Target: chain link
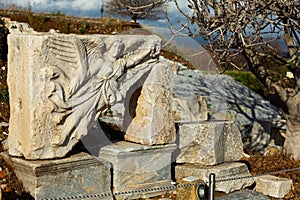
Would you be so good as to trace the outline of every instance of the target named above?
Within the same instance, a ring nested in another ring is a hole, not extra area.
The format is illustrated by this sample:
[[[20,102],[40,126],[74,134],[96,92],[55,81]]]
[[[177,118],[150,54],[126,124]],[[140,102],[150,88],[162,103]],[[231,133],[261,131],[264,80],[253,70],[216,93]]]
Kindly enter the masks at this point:
[[[157,191],[161,191],[174,190],[181,188],[196,186],[198,186],[197,187],[201,185],[203,186],[208,184],[207,180],[202,182],[189,183],[173,185],[168,185],[160,187],[150,188],[140,189],[136,190],[119,192],[111,193],[107,193],[91,195],[82,195],[66,197],[52,198],[47,198],[42,200],[63,200],[91,198],[99,198],[116,196],[132,194],[138,194]],[[220,179],[218,179],[214,182],[218,183],[222,182],[238,180],[252,178],[268,175],[271,175],[296,171],[300,170],[300,167],[296,168],[294,168],[283,170],[273,172],[269,172],[264,174],[251,175],[245,176],[240,176],[228,178]]]
[[[295,171],[296,171],[300,170],[300,167],[296,168],[294,168],[283,170],[273,172],[263,173],[265,174],[260,174],[245,176],[235,177],[223,179],[218,179],[214,182],[221,182],[232,181],[241,179],[245,179],[259,177],[267,175],[273,175],[277,174],[290,172]]]

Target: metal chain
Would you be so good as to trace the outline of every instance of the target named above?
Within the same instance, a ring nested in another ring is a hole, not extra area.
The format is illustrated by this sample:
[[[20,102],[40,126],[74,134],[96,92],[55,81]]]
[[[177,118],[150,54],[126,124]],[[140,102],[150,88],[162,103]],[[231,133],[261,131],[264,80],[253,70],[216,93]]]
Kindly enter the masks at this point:
[[[267,175],[271,175],[283,173],[289,172],[296,171],[300,170],[300,167],[296,168],[294,168],[283,170],[272,172],[270,172],[262,174],[251,175],[245,176],[236,177],[230,178],[218,179],[214,182],[221,182],[232,181],[236,180],[245,179],[259,177]]]
[[[198,182],[194,183],[189,183],[174,185],[168,185],[160,187],[152,188],[148,188],[136,190],[119,192],[111,193],[107,193],[91,195],[81,195],[69,197],[50,198],[42,199],[45,200],[61,200],[78,199],[87,198],[106,197],[116,195],[114,196],[132,194],[136,194],[149,192],[158,191],[174,190],[180,188],[195,186],[203,185],[207,185],[209,183],[207,182]]]
[[[194,186],[207,185],[208,183],[207,181],[203,182],[188,183],[175,185],[168,185],[160,187],[150,188],[140,189],[136,190],[119,192],[112,193],[108,193],[89,195],[81,195],[68,197],[50,198],[42,199],[45,200],[67,200],[73,199],[94,198],[100,198],[107,197],[115,195],[116,196],[120,195],[135,194],[150,192],[157,191],[162,191],[173,190],[181,188],[190,187]],[[271,175],[289,172],[296,171],[300,170],[300,167],[296,168],[294,168],[283,170],[272,172],[270,172],[263,174],[252,175],[235,177],[229,178],[219,179],[215,180],[216,183],[221,182],[231,181],[245,179],[258,177],[267,175]]]

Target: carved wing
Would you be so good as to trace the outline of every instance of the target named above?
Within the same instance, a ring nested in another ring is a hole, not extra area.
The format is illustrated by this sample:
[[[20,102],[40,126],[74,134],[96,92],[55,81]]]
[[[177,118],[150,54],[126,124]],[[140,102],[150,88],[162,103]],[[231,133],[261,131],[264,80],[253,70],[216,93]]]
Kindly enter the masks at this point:
[[[82,85],[89,77],[88,69],[87,54],[86,49],[83,42],[79,39],[75,37],[53,36],[47,39],[43,44],[42,48],[42,52],[44,56],[44,62],[56,68],[56,72],[55,76],[59,79],[59,82],[63,82],[62,85],[66,86],[65,90],[68,94],[68,96],[72,96]]]

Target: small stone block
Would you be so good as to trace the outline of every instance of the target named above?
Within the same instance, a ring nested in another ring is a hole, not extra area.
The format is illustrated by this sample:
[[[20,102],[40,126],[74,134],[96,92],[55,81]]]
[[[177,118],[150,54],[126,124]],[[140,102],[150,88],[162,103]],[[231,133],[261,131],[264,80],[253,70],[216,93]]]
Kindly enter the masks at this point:
[[[256,177],[255,179],[256,185],[255,190],[269,196],[277,198],[283,198],[291,189],[293,183],[291,179],[285,178],[281,178],[274,176],[270,175],[266,175],[264,176]]]
[[[230,162],[212,166],[206,166],[198,164],[191,164],[177,165],[175,168],[175,172],[176,180],[179,180],[187,176],[193,176],[198,177],[206,182],[210,181],[209,180],[209,175],[213,172],[216,176],[216,180],[223,180],[231,178],[242,177],[250,176],[251,175],[248,169],[246,164],[242,163],[234,162]],[[216,182],[216,186],[215,190],[221,192],[230,193],[234,191],[242,189],[253,184],[254,182],[253,178],[244,178],[242,179],[230,180],[224,181]]]
[[[190,176],[182,179],[183,181],[192,182],[200,179],[198,177]]]
[[[129,191],[156,188],[162,186],[171,185],[171,159],[172,153],[176,148],[176,144],[163,145],[157,146],[147,146],[139,144],[122,141],[104,147],[100,149],[99,157],[108,161],[112,164],[113,170],[113,187],[115,193]],[[148,192],[118,195],[117,195],[116,199],[136,199],[160,195],[165,193],[165,191],[150,191]]]
[[[80,153],[67,158],[52,160],[47,160],[31,161],[20,158],[11,157],[1,152],[1,156],[11,164],[18,178],[23,184],[25,190],[31,194],[36,200],[43,199],[55,199],[77,197],[81,196],[86,197],[94,195],[109,194],[112,196],[102,198],[98,197],[95,199],[111,200],[113,199],[111,191],[111,176],[109,163],[100,161],[94,157],[85,153]]]
[[[214,165],[219,164],[224,162],[239,161],[243,156],[243,145],[240,133],[238,129],[235,125],[233,121],[201,121],[203,122],[180,123],[178,127],[178,139],[179,152],[175,162],[180,163],[192,163],[206,165]]]

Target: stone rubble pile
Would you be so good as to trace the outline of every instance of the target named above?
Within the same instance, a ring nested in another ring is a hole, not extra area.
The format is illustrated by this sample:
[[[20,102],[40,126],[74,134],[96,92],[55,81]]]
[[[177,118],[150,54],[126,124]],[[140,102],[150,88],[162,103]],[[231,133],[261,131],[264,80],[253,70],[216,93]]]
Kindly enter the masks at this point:
[[[243,142],[245,141],[245,148],[265,153],[272,137],[270,134],[272,129],[285,129],[285,123],[282,119],[282,113],[275,107],[251,90],[235,81],[230,76],[213,73],[208,73],[195,70],[190,70],[182,68],[184,69],[179,71],[174,76],[173,92],[175,97],[201,96],[205,99],[208,111],[204,111],[203,113],[209,113],[208,119],[223,120],[233,120],[241,133]],[[181,108],[175,108],[175,110],[181,110]]]

